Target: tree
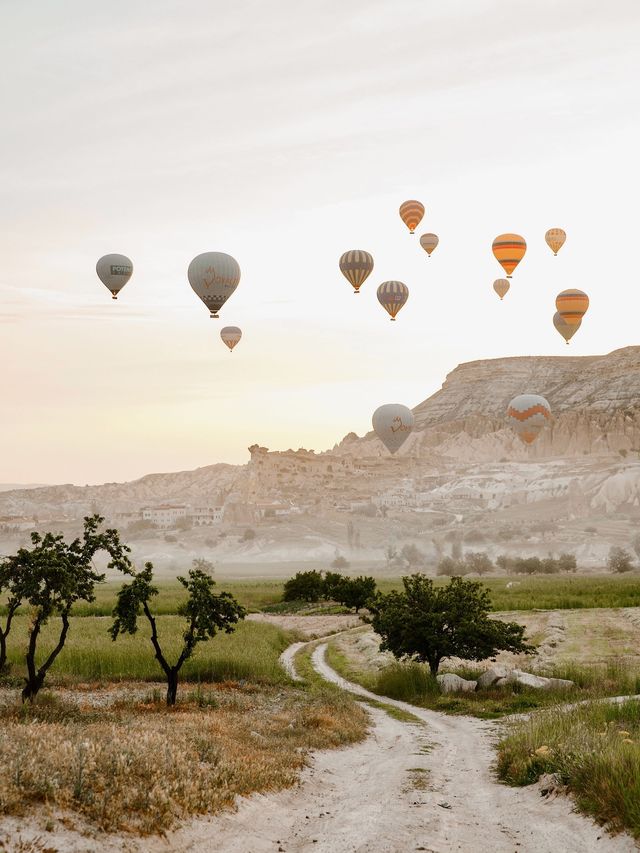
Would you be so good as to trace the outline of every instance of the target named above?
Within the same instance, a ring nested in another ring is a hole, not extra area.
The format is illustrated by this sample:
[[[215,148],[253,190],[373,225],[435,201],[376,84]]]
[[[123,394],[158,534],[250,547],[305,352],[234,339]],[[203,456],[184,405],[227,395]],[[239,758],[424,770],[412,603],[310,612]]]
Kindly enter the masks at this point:
[[[22,693],[22,702],[33,701],[43,685],[48,672],[65,645],[70,625],[70,614],[74,603],[80,600],[91,602],[95,597],[95,585],[103,581],[105,576],[95,571],[91,562],[96,553],[103,550],[110,555],[109,567],[130,571],[129,548],[120,542],[118,531],[114,529],[99,531],[104,519],[98,515],[85,517],[83,536],[67,543],[61,534],[35,532],[31,534],[32,548],[20,548],[17,553],[4,561],[2,571],[13,612],[22,604],[27,605],[31,611],[26,656],[27,675]],[[61,627],[56,645],[39,667],[36,661],[41,629],[56,615],[61,619]],[[4,636],[8,633],[5,622]]]
[[[640,559],[640,533],[636,533],[632,540],[632,547],[636,555],[636,557]]]
[[[370,604],[373,630],[383,638],[379,649],[391,651],[397,659],[406,658],[428,663],[431,673],[435,676],[444,657],[457,657],[467,660],[484,660],[502,650],[518,653],[531,653],[535,648],[524,641],[524,627],[514,622],[506,622],[490,618],[491,603],[488,591],[480,582],[453,577],[446,586],[436,588],[433,581],[421,573],[402,578],[404,591],[394,591],[385,595],[379,594]]]
[[[611,546],[608,556],[607,563],[607,567],[609,571],[620,573],[624,573],[633,570],[633,566],[631,554],[623,548],[616,546]]]
[[[570,553],[561,553],[557,560],[559,571],[564,572],[577,572],[577,560],[575,555]]]
[[[370,600],[376,593],[376,583],[374,578],[369,576],[361,576],[354,578],[342,578],[335,595],[335,600],[346,607],[355,609],[356,614],[362,608],[366,606]]]
[[[323,589],[322,596],[327,600],[338,601],[339,589],[344,579],[344,576],[336,572],[326,572],[323,581]]]
[[[482,575],[491,572],[495,567],[486,552],[468,552],[465,556],[464,560],[467,572]]]
[[[156,620],[150,609],[149,602],[159,591],[152,585],[153,575],[153,565],[148,561],[139,573],[127,572],[133,575],[131,582],[124,584],[118,593],[116,606],[113,611],[114,620],[109,632],[114,642],[120,634],[135,634],[138,628],[138,618],[143,612],[151,627],[151,642],[157,660],[167,679],[166,701],[168,706],[175,706],[180,668],[194,654],[197,644],[214,637],[218,631],[232,632],[237,622],[245,617],[245,609],[228,592],[214,593],[215,581],[201,569],[190,568],[187,578],[179,576],[177,579],[188,593],[188,600],[179,608],[178,613],[186,618],[186,627],[183,635],[183,645],[175,664],[171,665],[163,652],[158,634]]]
[[[215,572],[215,567],[214,563],[210,561],[205,558],[194,558],[192,561],[192,568],[198,570],[210,576],[213,576]]]
[[[346,569],[350,567],[350,562],[343,556],[338,553],[336,553],[335,557],[330,566],[335,569]]]
[[[246,528],[242,536],[240,541],[244,542],[251,541],[256,538],[256,534],[255,530],[251,528]]]
[[[0,673],[3,673],[7,667],[7,638],[11,630],[13,618],[21,603],[21,598],[19,590],[19,585],[14,582],[16,580],[7,559],[0,564],[0,594],[7,593],[6,612],[4,626],[0,626]]]
[[[437,566],[437,574],[443,576],[450,577],[459,576],[465,573],[465,565],[461,560],[457,560],[449,556],[445,556],[440,559]]]
[[[420,566],[424,566],[424,555],[415,544],[409,543],[403,546],[399,555],[405,560],[407,565],[411,568]]]
[[[324,582],[321,572],[314,570],[296,573],[296,575],[285,582],[283,598],[284,601],[299,601],[316,602],[322,597],[324,590]]]

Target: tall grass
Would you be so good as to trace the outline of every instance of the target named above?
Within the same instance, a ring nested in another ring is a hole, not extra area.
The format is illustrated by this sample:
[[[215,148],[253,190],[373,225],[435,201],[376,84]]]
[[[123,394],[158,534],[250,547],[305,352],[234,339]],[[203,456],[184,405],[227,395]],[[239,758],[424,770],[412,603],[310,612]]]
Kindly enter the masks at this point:
[[[555,773],[572,792],[580,809],[616,830],[626,829],[640,839],[640,702],[629,701],[622,704],[595,702],[568,710],[555,709],[536,715],[528,721],[515,724],[510,733],[498,745],[498,773],[503,780],[512,785],[529,785],[545,773]]]
[[[114,643],[106,633],[112,619],[106,617],[72,617],[67,642],[50,673],[50,683],[79,680],[89,681],[162,680],[164,676],[154,657],[146,621],[141,619],[138,634],[119,637]],[[288,682],[288,678],[278,663],[279,655],[296,637],[290,632],[270,624],[249,621],[240,623],[232,634],[219,634],[212,640],[199,645],[193,657],[183,667],[181,678],[187,681],[214,682],[228,680],[246,680],[271,684]],[[176,660],[182,645],[184,618],[175,616],[159,616],[157,620],[160,641],[170,661]],[[26,646],[28,621],[27,616],[16,617],[10,636],[8,659],[11,665],[11,677],[21,676],[24,671],[24,650]],[[41,633],[40,660],[54,647],[59,629],[59,620],[53,618]]]

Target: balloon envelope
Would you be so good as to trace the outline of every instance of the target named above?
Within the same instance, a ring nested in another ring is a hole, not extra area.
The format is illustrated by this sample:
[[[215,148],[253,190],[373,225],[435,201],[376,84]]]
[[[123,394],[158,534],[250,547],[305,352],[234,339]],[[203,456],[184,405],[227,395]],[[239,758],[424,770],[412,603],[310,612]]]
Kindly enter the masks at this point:
[[[431,233],[427,233],[420,237],[420,244],[427,253],[430,256],[437,246],[439,242],[439,239],[437,235]]]
[[[347,280],[353,287],[357,294],[360,287],[372,272],[374,265],[373,257],[367,252],[363,250],[349,250],[342,255],[339,262],[339,268]]]
[[[414,200],[409,200],[402,203],[399,209],[399,213],[402,220],[409,229],[411,234],[415,233],[415,229],[422,219],[425,212],[425,207],[420,201]]]
[[[559,312],[555,312],[553,319],[554,326],[559,333],[565,340],[567,344],[580,327],[581,323],[581,319],[576,325],[569,325],[562,317]]]
[[[119,292],[129,280],[133,272],[133,265],[131,261],[128,257],[121,254],[107,254],[98,260],[96,266],[96,271],[98,276],[102,282],[110,291],[113,299],[116,299]]]
[[[559,314],[566,323],[573,326],[577,326],[581,321],[589,306],[589,297],[583,291],[576,289],[568,289],[560,293],[556,298],[556,307]]]
[[[378,437],[393,455],[406,440],[411,432],[414,424],[414,416],[409,408],[400,404],[385,404],[376,409],[372,417],[373,429]]]
[[[547,244],[551,249],[555,256],[564,244],[566,240],[566,233],[563,229],[557,228],[553,228],[546,231],[545,238]]]
[[[240,280],[240,268],[236,260],[229,255],[221,252],[206,252],[195,257],[191,262],[188,269],[188,279],[191,287],[209,310],[211,317],[217,318],[220,309],[235,290]]]
[[[521,394],[512,399],[508,406],[507,417],[509,422],[523,443],[530,444],[534,442],[545,425],[551,422],[552,417],[549,404],[544,397],[534,394]]]
[[[505,271],[509,279],[516,267],[524,256],[527,247],[524,238],[519,235],[510,233],[506,233],[495,238],[492,245],[493,254]]]
[[[226,344],[231,352],[233,349],[240,340],[242,336],[242,333],[239,327],[233,326],[226,326],[221,329],[220,334],[222,341]]]
[[[496,279],[493,284],[493,288],[495,292],[499,295],[501,301],[509,290],[510,288],[510,282],[506,279]]]
[[[392,322],[407,300],[409,295],[408,287],[403,283],[399,281],[385,281],[377,288],[377,298],[380,303],[390,315]]]

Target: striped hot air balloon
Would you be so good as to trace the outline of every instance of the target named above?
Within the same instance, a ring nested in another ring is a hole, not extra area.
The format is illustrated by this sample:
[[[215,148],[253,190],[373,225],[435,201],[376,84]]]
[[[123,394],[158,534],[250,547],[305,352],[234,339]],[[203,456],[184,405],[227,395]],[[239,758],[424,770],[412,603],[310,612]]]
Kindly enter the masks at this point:
[[[499,295],[501,302],[510,288],[510,282],[506,279],[496,279],[493,284],[493,288],[495,292]]]
[[[420,201],[414,200],[409,200],[402,203],[399,209],[399,213],[402,220],[409,229],[411,234],[415,234],[415,229],[423,218],[425,211],[425,207]]]
[[[235,326],[226,326],[221,329],[220,334],[221,339],[229,349],[232,352],[234,348],[240,340],[242,336],[242,332],[240,328]]]
[[[349,250],[342,255],[339,262],[339,268],[347,280],[353,287],[357,295],[361,286],[373,270],[374,264],[373,257],[367,252],[363,250]]]
[[[561,292],[556,298],[556,308],[561,317],[568,325],[573,326],[579,325],[589,306],[589,297],[583,291],[576,289],[569,289]]]
[[[385,281],[377,288],[377,297],[379,302],[389,314],[392,321],[395,321],[396,315],[405,304],[409,296],[409,289],[405,284],[399,281]]]
[[[430,257],[432,253],[438,245],[439,241],[438,236],[432,233],[423,234],[420,238],[420,244]]]
[[[510,233],[506,233],[495,238],[492,245],[493,254],[505,271],[507,278],[511,278],[513,272],[525,254],[527,246],[524,238],[519,235]]]
[[[565,341],[568,346],[570,340],[580,327],[582,321],[580,321],[575,325],[568,324],[562,317],[559,312],[554,313],[553,321],[554,327],[565,340]]]
[[[549,404],[544,397],[534,394],[521,394],[512,399],[507,408],[507,417],[509,422],[522,442],[526,444],[532,444],[537,438],[542,429],[551,422],[552,418]]]
[[[551,249],[556,257],[558,252],[562,247],[566,240],[566,234],[564,230],[559,228],[552,228],[547,231],[545,235],[545,240],[547,244]]]

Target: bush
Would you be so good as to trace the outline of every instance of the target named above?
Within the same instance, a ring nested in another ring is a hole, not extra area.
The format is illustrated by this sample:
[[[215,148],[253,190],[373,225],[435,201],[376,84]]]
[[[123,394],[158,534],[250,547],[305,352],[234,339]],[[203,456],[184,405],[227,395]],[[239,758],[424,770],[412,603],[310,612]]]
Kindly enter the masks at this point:
[[[491,572],[494,568],[494,564],[488,556],[486,552],[470,552],[465,555],[464,561],[467,573],[471,573],[481,575]]]
[[[324,591],[324,583],[321,571],[313,570],[295,573],[297,574],[285,582],[283,598],[284,601],[297,601],[318,602],[323,595]]]
[[[395,699],[415,704],[419,704],[426,696],[436,696],[441,692],[436,679],[424,664],[416,663],[403,663],[395,662],[381,670],[377,676],[373,689],[375,693]]]
[[[625,573],[633,570],[633,563],[631,555],[629,552],[622,548],[617,546],[612,546],[609,552],[607,562],[607,567],[609,571],[619,573]]]
[[[335,569],[345,569],[349,568],[350,564],[348,560],[344,556],[337,554],[330,566]]]
[[[256,538],[256,531],[251,528],[246,528],[242,536],[240,541],[245,542],[250,541]]]

